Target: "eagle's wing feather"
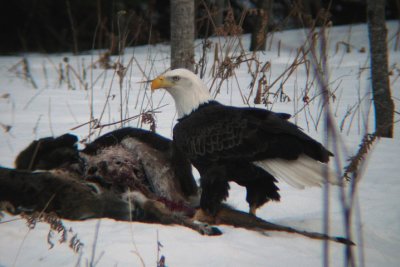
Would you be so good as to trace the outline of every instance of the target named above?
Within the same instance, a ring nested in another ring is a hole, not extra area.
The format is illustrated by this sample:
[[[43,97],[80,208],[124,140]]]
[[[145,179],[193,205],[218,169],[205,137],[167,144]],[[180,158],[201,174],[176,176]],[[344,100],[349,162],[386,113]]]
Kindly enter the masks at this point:
[[[221,105],[211,105],[202,108],[190,115],[175,126],[174,131],[174,139],[179,148],[193,161],[205,159],[208,161],[225,161],[239,160],[256,161],[271,158],[296,159],[302,152],[313,158],[323,162],[327,161],[330,152],[323,148],[321,144],[306,135],[295,125],[285,120],[286,116],[283,117],[270,111],[251,108],[241,108],[229,107]]]

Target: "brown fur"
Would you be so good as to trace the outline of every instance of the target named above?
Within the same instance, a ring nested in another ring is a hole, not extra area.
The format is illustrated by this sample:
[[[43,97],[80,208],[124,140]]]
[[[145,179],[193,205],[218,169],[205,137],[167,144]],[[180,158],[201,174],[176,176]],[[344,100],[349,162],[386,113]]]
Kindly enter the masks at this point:
[[[54,212],[61,218],[77,220],[106,217],[120,220],[167,224],[176,224],[188,227],[202,234],[213,235],[221,234],[221,230],[209,224],[222,224],[260,231],[282,231],[299,234],[312,238],[330,240],[348,244],[353,244],[348,239],[327,236],[322,234],[302,231],[268,222],[247,213],[236,210],[224,205],[215,217],[204,216],[200,209],[195,215],[195,211],[198,204],[198,194],[186,195],[182,189],[180,181],[176,177],[168,154],[132,137],[126,137],[120,143],[100,148],[94,153],[87,154],[79,151],[79,159],[67,164],[63,163],[58,167],[50,171],[39,171],[35,172],[15,169],[0,168],[0,203],[8,203],[4,205],[10,211],[17,214],[23,212]],[[39,159],[29,159],[29,154],[24,150],[24,157],[33,162]]]

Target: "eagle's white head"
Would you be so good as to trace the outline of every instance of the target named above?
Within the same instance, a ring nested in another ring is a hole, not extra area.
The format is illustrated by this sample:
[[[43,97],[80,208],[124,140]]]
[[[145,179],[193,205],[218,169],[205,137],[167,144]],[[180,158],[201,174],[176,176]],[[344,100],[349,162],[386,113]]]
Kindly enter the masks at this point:
[[[166,72],[153,80],[151,85],[151,89],[154,90],[161,88],[165,88],[172,96],[174,99],[179,119],[189,114],[194,110],[204,103],[208,102],[212,99],[210,95],[207,87],[197,75],[186,69],[175,69]]]

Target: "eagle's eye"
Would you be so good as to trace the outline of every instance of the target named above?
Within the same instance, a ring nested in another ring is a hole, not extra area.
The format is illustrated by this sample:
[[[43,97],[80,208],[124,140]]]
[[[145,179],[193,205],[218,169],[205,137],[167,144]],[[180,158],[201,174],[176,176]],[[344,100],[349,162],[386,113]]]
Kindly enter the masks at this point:
[[[180,77],[178,76],[173,76],[172,79],[175,83],[176,82],[180,80]]]

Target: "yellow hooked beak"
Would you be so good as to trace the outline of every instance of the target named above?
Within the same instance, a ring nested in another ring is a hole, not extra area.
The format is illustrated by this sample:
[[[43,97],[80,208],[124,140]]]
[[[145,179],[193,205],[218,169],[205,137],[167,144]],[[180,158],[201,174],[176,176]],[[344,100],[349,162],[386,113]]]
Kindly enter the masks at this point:
[[[173,83],[167,79],[166,78],[165,76],[161,75],[160,75],[152,81],[151,86],[151,90],[153,91],[160,88],[168,88],[173,86]]]

